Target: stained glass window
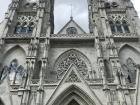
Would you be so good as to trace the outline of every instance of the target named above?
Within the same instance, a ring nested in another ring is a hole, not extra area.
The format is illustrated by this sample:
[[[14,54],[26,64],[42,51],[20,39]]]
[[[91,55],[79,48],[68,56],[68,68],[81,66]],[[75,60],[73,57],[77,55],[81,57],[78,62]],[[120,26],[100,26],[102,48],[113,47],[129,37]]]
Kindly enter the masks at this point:
[[[122,21],[124,22],[122,23],[125,33],[130,33],[130,31],[128,25],[126,21]]]
[[[74,27],[71,27],[67,28],[67,34],[77,34],[77,29]]]

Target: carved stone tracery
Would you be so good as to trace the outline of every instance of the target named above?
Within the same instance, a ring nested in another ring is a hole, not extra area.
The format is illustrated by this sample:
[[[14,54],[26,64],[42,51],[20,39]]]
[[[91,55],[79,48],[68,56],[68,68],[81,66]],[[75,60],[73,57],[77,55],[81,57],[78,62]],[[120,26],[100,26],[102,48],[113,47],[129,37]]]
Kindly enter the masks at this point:
[[[66,82],[82,82],[80,80],[74,71],[72,71],[68,78],[67,77]]]
[[[89,75],[87,74],[89,73],[88,70],[89,72],[88,67],[86,60],[82,59],[80,55],[79,57],[79,54],[74,51],[69,51],[71,52],[67,52],[69,53],[64,56],[66,57],[63,57],[59,60],[61,61],[58,61],[55,65],[55,69],[57,73],[57,78],[60,79],[62,77],[72,64],[74,64],[77,68],[81,74],[82,75],[83,75],[85,79],[87,79]]]

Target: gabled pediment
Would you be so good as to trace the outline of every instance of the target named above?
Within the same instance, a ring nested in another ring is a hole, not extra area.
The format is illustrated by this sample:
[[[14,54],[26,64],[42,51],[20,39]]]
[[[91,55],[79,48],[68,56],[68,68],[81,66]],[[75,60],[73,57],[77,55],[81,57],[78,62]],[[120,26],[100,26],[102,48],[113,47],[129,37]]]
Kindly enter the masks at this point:
[[[75,34],[85,34],[86,33],[73,19],[72,17],[69,22],[57,33],[60,34],[68,34],[68,30],[71,29],[73,29],[75,31],[74,29],[76,29],[77,33]]]
[[[81,97],[82,100],[83,96],[85,100],[87,97],[90,102],[90,105],[91,105],[92,102],[92,105],[102,105],[102,104],[95,94],[90,88],[87,83],[77,69],[77,67],[73,64],[72,64],[67,71],[60,82],[52,95],[46,104],[47,105],[61,105],[60,103],[67,98],[69,99],[75,97],[76,94],[77,97]]]

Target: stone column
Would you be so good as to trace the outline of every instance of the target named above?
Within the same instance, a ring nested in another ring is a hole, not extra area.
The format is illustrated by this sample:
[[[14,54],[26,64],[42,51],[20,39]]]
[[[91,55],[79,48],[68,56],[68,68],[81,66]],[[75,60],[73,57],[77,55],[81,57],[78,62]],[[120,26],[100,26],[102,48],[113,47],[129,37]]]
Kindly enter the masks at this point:
[[[137,78],[136,78],[136,83],[138,83],[136,84],[136,92],[135,92],[136,95],[135,95],[135,102],[134,102],[134,105],[139,105],[140,104],[140,100],[139,100],[140,99],[140,68],[138,67],[138,69],[137,69]],[[139,66],[139,65],[138,65]]]
[[[43,88],[44,80],[44,70],[46,70],[46,62],[43,58],[40,72],[40,79],[39,86],[37,92],[37,94],[36,105],[43,105],[43,99],[44,87]]]
[[[45,5],[45,1],[42,1],[40,0],[39,8],[37,12],[37,19],[38,21],[36,31],[36,37],[40,37],[41,31],[43,20],[44,13]]]

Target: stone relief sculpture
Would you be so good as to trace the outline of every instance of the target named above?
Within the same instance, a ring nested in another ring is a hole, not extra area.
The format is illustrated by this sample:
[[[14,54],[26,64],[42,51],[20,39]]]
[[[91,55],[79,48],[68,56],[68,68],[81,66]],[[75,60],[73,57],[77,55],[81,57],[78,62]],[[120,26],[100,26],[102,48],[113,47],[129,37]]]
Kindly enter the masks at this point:
[[[27,76],[26,75],[26,72],[23,66],[21,64],[20,66],[17,59],[13,59],[15,60],[12,60],[9,66],[4,66],[1,73],[1,78],[0,78],[2,82],[6,77],[7,76],[9,76],[9,81],[10,79],[11,84],[21,84],[23,77]]]
[[[76,75],[74,71],[73,70],[67,79],[66,82],[80,82],[80,80],[77,75]]]
[[[61,78],[63,75],[68,69],[71,65],[72,64],[76,65],[77,68],[80,72],[85,78],[88,78],[88,69],[86,63],[81,59],[76,55],[78,54],[72,53],[71,53],[67,56],[69,57],[67,57],[63,60],[57,65],[57,74],[58,78]]]
[[[127,63],[122,65],[123,70],[122,74],[123,73],[122,75],[124,75],[126,79],[126,82],[129,83],[135,83],[136,77],[137,64],[134,62],[132,58],[128,58],[126,62]]]

